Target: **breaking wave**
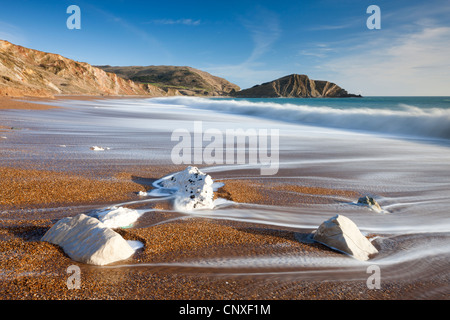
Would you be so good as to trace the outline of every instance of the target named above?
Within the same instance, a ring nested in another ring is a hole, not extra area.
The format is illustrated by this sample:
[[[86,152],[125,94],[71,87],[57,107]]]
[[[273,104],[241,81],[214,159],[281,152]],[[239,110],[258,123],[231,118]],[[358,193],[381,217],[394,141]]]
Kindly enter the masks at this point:
[[[399,103],[396,108],[381,108],[365,107],[362,100],[360,107],[347,108],[327,106],[311,106],[306,104],[282,103],[273,102],[273,98],[269,102],[257,101],[251,101],[243,99],[209,99],[193,97],[170,97],[166,98],[150,98],[150,103],[191,107],[191,108],[212,110],[221,112],[253,116],[293,123],[342,129],[364,131],[424,138],[445,139],[450,139],[450,109],[438,108],[420,108],[415,106]]]

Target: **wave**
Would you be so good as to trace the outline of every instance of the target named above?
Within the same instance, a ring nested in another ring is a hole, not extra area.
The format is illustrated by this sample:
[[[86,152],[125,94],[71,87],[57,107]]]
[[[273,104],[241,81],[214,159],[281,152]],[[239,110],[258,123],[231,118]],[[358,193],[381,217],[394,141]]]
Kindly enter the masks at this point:
[[[356,130],[399,135],[403,135],[426,138],[450,139],[450,109],[434,108],[421,108],[405,104],[399,104],[397,109],[359,107],[355,108],[337,108],[329,106],[320,106],[300,105],[289,103],[263,102],[250,101],[241,99],[209,99],[193,97],[170,97],[166,98],[153,98],[148,101],[152,103],[181,106],[237,114],[253,116],[301,124],[351,130]]]

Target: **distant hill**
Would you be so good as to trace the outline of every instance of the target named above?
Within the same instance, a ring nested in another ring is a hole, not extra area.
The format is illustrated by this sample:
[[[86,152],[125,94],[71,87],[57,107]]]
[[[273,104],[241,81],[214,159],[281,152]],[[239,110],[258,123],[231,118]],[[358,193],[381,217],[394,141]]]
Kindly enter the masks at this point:
[[[170,95],[223,96],[240,90],[239,86],[235,85],[224,79],[194,68],[185,66],[97,66],[105,71],[114,73],[123,78],[128,79],[141,84],[151,84],[160,87]]]
[[[167,95],[163,90],[155,86],[135,83],[129,80],[123,79],[112,73],[108,73],[87,63],[75,61],[56,54],[39,51],[12,44],[8,41],[0,40],[0,96],[32,96],[51,97],[58,94],[77,95],[139,95],[160,96]]]
[[[310,79],[307,75],[292,74],[287,76],[247,89],[234,93],[234,97],[257,98],[272,98],[277,97],[300,98],[323,97],[361,97],[358,95],[350,94],[345,90],[333,83],[326,81]]]

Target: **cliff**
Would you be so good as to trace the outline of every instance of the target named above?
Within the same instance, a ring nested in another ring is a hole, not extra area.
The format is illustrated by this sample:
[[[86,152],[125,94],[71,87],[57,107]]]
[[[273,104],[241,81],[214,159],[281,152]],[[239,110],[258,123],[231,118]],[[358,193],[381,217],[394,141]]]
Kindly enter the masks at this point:
[[[56,54],[39,51],[12,44],[7,41],[0,40],[0,96],[29,96],[52,97],[58,94],[65,95],[139,95],[162,96],[167,94],[162,89],[148,84],[137,84],[130,80],[123,79],[115,74],[106,72],[87,63],[75,61]]]
[[[151,84],[160,87],[170,95],[209,96],[223,96],[240,90],[239,86],[235,85],[224,79],[194,68],[185,66],[97,66],[105,71],[114,73],[123,78],[131,80],[138,83],[147,84]]]
[[[358,95],[350,94],[345,90],[333,83],[327,81],[315,80],[310,79],[307,75],[292,74],[260,85],[257,85],[251,88],[242,90],[233,94],[235,97],[250,98],[273,98],[277,97],[298,98],[323,97],[361,97]]]

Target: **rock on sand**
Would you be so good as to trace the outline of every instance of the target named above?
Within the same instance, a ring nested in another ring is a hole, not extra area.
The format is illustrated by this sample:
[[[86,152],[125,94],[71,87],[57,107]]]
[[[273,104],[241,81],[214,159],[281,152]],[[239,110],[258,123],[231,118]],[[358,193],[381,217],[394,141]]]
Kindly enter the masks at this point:
[[[384,211],[378,203],[374,198],[368,196],[364,196],[359,198],[357,204],[360,205],[366,206],[375,211],[380,212]]]
[[[331,248],[350,255],[359,260],[363,261],[368,260],[370,255],[378,253],[378,251],[365,236],[364,237],[354,222],[345,216],[337,215],[321,224],[314,235],[313,239]]]
[[[195,209],[210,209],[214,208],[214,203],[213,198],[214,194],[212,177],[200,171],[197,167],[189,166],[184,170],[176,173],[169,178],[162,180],[162,186],[165,188],[177,189],[175,196],[175,207],[180,210],[185,211],[191,211]]]
[[[104,265],[129,258],[135,251],[118,233],[107,227],[97,219],[83,214],[72,217],[67,217],[60,220],[50,229],[46,233],[41,240],[61,246],[66,254],[72,259],[79,262],[95,265]]]

